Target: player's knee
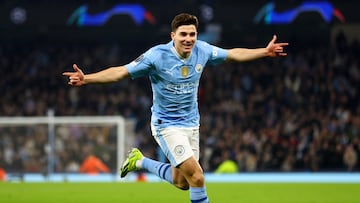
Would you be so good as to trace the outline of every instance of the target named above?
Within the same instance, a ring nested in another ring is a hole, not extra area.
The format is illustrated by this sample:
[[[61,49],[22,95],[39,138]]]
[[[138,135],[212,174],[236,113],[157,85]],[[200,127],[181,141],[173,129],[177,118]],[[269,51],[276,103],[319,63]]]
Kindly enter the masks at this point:
[[[205,179],[203,173],[197,172],[199,173],[194,173],[191,178],[192,183],[195,185],[200,187],[204,185],[205,181]]]

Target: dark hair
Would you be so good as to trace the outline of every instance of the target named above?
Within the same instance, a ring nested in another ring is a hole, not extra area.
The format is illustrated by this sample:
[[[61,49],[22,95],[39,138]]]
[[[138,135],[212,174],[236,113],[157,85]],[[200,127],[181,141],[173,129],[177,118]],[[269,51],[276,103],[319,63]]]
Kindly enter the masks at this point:
[[[186,13],[183,13],[176,15],[172,21],[171,26],[172,31],[174,32],[178,29],[177,28],[183,25],[195,25],[196,29],[198,29],[198,18],[194,15],[193,15]]]

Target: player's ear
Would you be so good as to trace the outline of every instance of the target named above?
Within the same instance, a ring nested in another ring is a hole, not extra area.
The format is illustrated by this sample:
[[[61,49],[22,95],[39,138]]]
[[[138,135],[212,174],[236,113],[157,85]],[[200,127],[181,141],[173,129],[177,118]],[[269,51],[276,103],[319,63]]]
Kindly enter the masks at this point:
[[[175,33],[176,32],[171,32],[170,34],[172,41],[174,39]]]

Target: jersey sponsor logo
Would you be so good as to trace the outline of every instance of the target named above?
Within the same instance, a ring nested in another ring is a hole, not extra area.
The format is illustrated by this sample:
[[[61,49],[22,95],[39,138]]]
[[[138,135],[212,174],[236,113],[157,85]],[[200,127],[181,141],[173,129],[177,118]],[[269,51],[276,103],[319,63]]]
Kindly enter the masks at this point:
[[[201,72],[203,67],[202,66],[201,64],[197,64],[195,67],[195,71],[198,73],[200,73]]]
[[[182,77],[186,78],[186,76],[187,78],[189,74],[189,70],[188,66],[183,66],[181,69],[181,73]]]
[[[170,91],[174,94],[187,94],[192,93],[197,90],[198,84],[199,83],[182,83],[180,84],[168,84],[166,85],[166,89]]]
[[[174,153],[178,156],[182,156],[185,152],[185,148],[181,145],[177,145],[174,149]]]

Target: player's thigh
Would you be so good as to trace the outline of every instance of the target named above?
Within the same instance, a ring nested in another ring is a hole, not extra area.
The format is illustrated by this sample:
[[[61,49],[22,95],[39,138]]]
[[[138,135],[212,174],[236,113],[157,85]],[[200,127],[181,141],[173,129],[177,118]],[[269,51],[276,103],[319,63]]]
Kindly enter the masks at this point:
[[[198,139],[198,134],[194,133],[194,128],[189,128],[169,127],[161,129],[152,125],[152,133],[155,139],[170,162],[172,166],[177,167],[186,160],[194,156],[198,159],[199,143],[198,144],[199,137]]]

